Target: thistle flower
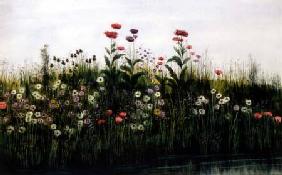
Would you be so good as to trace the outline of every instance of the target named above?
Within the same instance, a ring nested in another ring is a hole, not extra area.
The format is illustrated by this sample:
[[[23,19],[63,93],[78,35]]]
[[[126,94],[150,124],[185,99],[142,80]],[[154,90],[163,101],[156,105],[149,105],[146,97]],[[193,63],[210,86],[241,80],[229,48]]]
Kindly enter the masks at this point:
[[[97,83],[103,83],[104,82],[104,78],[100,76],[100,78],[99,76],[96,80]]]
[[[247,106],[251,106],[252,102],[250,99],[247,99],[245,102]]]
[[[138,98],[141,96],[141,92],[140,91],[136,91],[135,93],[135,97]]]
[[[54,134],[57,138],[58,137],[61,135],[61,131],[59,130],[54,130]]]

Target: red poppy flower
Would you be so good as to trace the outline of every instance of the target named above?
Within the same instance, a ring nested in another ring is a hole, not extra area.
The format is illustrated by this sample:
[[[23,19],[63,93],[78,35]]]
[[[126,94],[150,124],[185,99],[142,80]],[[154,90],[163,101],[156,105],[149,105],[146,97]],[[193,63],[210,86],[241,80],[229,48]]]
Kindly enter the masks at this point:
[[[277,124],[280,124],[282,122],[282,118],[280,116],[276,116],[275,115],[274,120]]]
[[[164,63],[160,61],[156,64],[161,65]]]
[[[125,118],[127,114],[126,112],[120,112],[119,115],[120,117]]]
[[[163,57],[159,57],[158,60],[163,61],[165,59]]]
[[[272,117],[273,116],[272,112],[263,112],[263,114],[261,115]]]
[[[121,51],[125,50],[125,47],[123,46],[119,46],[118,45],[117,50]]]
[[[183,42],[183,39],[179,37],[173,37],[172,40],[175,41],[179,42]]]
[[[111,27],[114,29],[121,29],[121,24],[117,23],[113,23],[112,25],[111,23]]]
[[[130,29],[130,32],[133,34],[137,34],[138,33],[138,29]]]
[[[97,122],[98,125],[102,125],[106,124],[106,120],[104,119],[99,119]]]
[[[123,118],[119,116],[115,117],[115,123],[117,124],[121,124],[123,122]]]
[[[128,42],[134,42],[135,38],[134,40],[134,37],[130,36],[127,36],[126,39]]]
[[[178,28],[175,32],[175,35],[179,36],[186,37],[188,36],[188,32],[184,30],[180,30]]]
[[[223,71],[220,69],[219,68],[215,69],[215,73],[218,77],[219,76],[223,74]]]
[[[105,36],[112,39],[116,39],[118,35],[118,33],[113,31],[107,31],[103,34],[107,35]]]
[[[111,109],[107,109],[109,110],[106,110],[105,115],[109,117],[113,114],[113,111]]]
[[[187,45],[186,48],[187,49],[191,50],[192,49],[192,45]]]
[[[262,118],[262,114],[258,112],[257,111],[254,115],[255,119],[257,119],[257,120]]]
[[[7,103],[5,102],[0,102],[0,110],[3,110],[7,108]]]

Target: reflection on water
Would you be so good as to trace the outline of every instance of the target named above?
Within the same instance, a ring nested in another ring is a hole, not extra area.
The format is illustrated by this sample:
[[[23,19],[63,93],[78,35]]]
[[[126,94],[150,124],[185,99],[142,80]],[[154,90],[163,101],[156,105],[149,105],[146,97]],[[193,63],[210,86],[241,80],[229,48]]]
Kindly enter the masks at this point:
[[[12,173],[11,171],[4,167],[0,167],[0,175],[30,175],[28,174],[37,175],[73,175],[77,174],[82,175],[111,175],[109,174],[118,175],[188,175],[192,174],[211,175],[282,175],[282,157],[272,158],[240,158],[225,160],[214,160],[209,158],[205,158],[205,160],[197,159],[190,159],[174,157],[170,157],[159,160],[157,163],[145,165],[134,165],[121,166],[114,168],[111,170],[100,169],[82,170],[71,170],[69,169],[53,171],[37,171],[21,170],[17,170]]]

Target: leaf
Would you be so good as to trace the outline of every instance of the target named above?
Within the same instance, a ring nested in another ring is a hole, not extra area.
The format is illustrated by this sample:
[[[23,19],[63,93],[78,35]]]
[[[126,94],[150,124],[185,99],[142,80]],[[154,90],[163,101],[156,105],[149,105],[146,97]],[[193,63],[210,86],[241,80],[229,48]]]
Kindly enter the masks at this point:
[[[173,79],[177,80],[177,74],[175,73],[174,72],[172,68],[168,65],[165,65],[165,66],[168,70],[170,74],[170,75]]]
[[[185,65],[190,59],[190,57],[188,57],[183,60],[183,65]]]
[[[176,53],[181,57],[181,53],[179,49],[178,48],[174,46],[175,47],[173,47]]]
[[[112,54],[111,53],[109,49],[105,47],[105,49],[108,55]]]
[[[105,57],[105,61],[106,65],[110,68],[110,67],[111,64],[109,59],[106,55]]]
[[[180,80],[184,81],[185,83],[187,80],[187,71],[188,67],[186,65],[181,71],[180,76]]]
[[[172,61],[177,63],[177,65],[181,68],[182,68],[182,64],[183,66],[181,58],[177,56],[173,56],[173,57],[167,60],[167,62],[172,62]]]
[[[123,66],[120,66],[120,69],[124,71],[130,73],[128,74],[132,74],[132,71],[130,67],[125,65],[121,65]]]
[[[132,65],[135,66],[137,63],[142,62],[144,61],[141,59],[137,59],[133,61]]]
[[[138,72],[134,74],[133,74],[131,78],[131,82],[134,86],[135,85],[140,77],[145,75],[145,73],[143,72]]]

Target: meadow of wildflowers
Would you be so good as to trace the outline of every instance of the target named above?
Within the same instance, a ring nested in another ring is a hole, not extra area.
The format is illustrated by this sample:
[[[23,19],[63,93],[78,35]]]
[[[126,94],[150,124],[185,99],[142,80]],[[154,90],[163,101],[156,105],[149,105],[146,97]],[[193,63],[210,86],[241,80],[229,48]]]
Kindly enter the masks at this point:
[[[255,71],[250,71],[247,77],[237,77],[229,76],[221,68],[209,69],[200,64],[202,57],[193,51],[193,46],[187,43],[188,31],[177,29],[172,38],[175,54],[167,58],[163,56],[154,56],[150,50],[135,46],[138,37],[139,29],[130,29],[125,39],[130,43],[128,47],[122,46],[116,41],[122,28],[122,24],[114,23],[109,30],[104,33],[105,37],[109,42],[105,55],[105,66],[101,68],[97,64],[95,55],[90,58],[85,55],[82,49],[77,49],[66,58],[50,57],[46,46],[40,51],[43,60],[41,70],[30,70],[21,72],[18,76],[7,76],[2,74],[0,78],[0,154],[7,162],[12,162],[15,167],[63,167],[73,165],[95,165],[100,164],[109,165],[127,163],[137,163],[161,156],[176,154],[209,154],[226,153],[230,154],[243,153],[279,153],[281,149],[282,136],[281,115],[282,98],[280,85],[256,81]]]

